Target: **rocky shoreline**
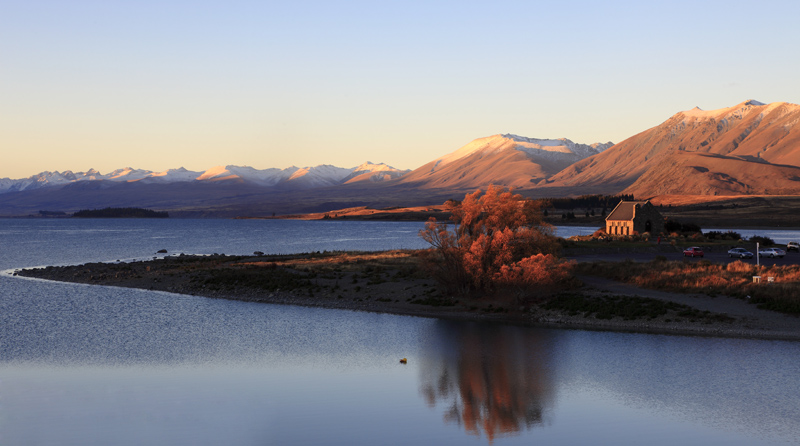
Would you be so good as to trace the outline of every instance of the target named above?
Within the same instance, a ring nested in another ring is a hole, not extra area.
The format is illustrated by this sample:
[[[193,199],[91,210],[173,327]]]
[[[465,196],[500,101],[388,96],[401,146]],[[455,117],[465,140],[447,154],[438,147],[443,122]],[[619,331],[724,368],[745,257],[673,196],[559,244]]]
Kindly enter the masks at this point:
[[[741,300],[722,296],[714,297],[653,291],[594,277],[580,277],[584,285],[570,294],[587,300],[637,296],[643,302],[669,302],[682,307],[657,316],[626,318],[544,305],[542,301],[520,301],[512,298],[478,299],[450,299],[440,294],[433,281],[418,270],[414,251],[391,251],[380,253],[340,253],[287,256],[171,256],[146,261],[126,263],[94,263],[70,266],[23,269],[12,272],[17,276],[66,282],[134,288],[222,299],[439,318],[488,321],[548,327],[710,336],[800,340],[800,318],[759,309]]]

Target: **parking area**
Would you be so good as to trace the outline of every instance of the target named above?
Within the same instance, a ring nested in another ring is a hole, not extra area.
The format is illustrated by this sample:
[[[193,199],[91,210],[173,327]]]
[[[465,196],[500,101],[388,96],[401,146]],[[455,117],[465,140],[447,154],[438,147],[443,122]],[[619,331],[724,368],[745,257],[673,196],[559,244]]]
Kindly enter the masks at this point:
[[[676,259],[686,258],[688,260],[697,260],[706,259],[716,263],[725,263],[740,260],[746,263],[756,264],[756,260],[755,256],[751,259],[746,259],[732,258],[725,252],[710,252],[706,251],[703,258],[694,258],[684,257],[682,253],[674,253],[675,260]],[[772,258],[761,256],[760,259],[760,264],[768,266],[773,265],[789,265],[800,264],[800,254],[789,252],[782,258]],[[668,260],[673,258],[669,255],[667,255]]]

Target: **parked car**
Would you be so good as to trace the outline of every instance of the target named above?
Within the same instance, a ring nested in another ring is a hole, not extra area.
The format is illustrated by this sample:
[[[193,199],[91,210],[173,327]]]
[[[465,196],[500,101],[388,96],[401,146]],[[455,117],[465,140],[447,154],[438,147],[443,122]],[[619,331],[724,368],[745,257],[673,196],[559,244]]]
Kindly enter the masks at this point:
[[[737,247],[737,248],[730,249],[728,252],[729,257],[734,258],[732,257],[737,257],[742,259],[746,259],[753,258],[754,254],[741,247]]]
[[[800,252],[800,243],[793,241],[791,241],[787,243],[786,251],[795,251]]]
[[[782,258],[787,254],[784,250],[777,248],[763,248],[758,251],[758,254],[763,257],[768,257],[772,258],[777,257]]]
[[[690,248],[686,248],[683,252],[684,257],[704,257],[704,253],[700,247],[688,247]]]

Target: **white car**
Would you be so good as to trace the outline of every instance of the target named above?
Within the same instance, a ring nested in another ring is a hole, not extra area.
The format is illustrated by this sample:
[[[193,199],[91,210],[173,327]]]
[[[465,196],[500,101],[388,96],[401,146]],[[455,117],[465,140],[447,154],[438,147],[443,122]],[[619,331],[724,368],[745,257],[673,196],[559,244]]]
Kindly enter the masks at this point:
[[[777,248],[763,248],[758,251],[759,256],[773,258],[777,257],[782,258],[787,254],[784,250]]]

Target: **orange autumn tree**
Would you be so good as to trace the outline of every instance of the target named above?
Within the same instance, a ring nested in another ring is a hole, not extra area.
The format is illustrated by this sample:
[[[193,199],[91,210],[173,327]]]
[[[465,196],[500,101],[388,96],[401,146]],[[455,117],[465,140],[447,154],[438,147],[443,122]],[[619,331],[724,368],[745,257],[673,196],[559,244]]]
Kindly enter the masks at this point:
[[[571,265],[560,261],[556,256],[558,245],[553,234],[553,227],[544,222],[538,202],[528,200],[501,187],[490,186],[484,194],[481,189],[466,195],[462,203],[447,201],[454,227],[451,231],[448,224],[431,218],[419,235],[435,248],[425,258],[426,265],[448,293],[462,295],[477,292],[493,291],[507,286],[521,292],[537,287],[555,285],[569,278]]]

